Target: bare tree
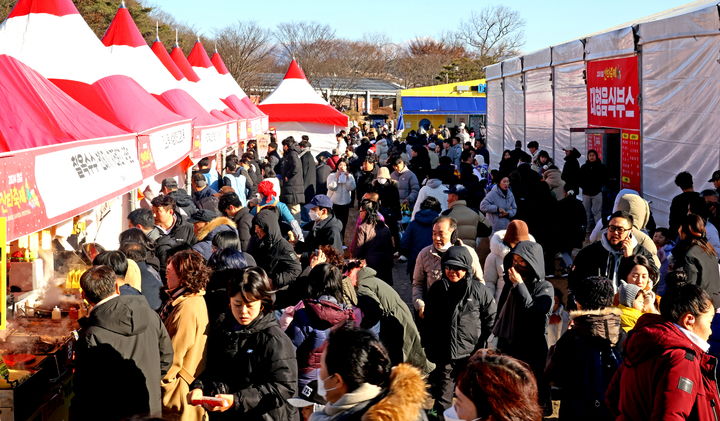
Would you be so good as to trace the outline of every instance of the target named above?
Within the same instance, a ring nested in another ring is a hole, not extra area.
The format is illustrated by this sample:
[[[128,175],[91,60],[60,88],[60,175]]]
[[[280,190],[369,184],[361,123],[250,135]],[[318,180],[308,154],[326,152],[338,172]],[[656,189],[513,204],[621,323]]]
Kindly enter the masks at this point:
[[[278,24],[274,33],[278,46],[278,61],[287,62],[294,58],[299,61],[306,75],[310,81],[323,64],[331,50],[335,39],[335,31],[328,25],[315,22],[289,22]]]
[[[256,21],[241,21],[222,29],[216,33],[215,43],[218,50],[222,56],[228,69],[242,87],[252,90],[260,81],[260,74],[267,71],[267,69],[273,66],[273,54],[274,48],[271,31],[260,26]]]
[[[485,7],[480,11],[473,11],[469,19],[462,22],[458,31],[454,34],[456,38],[469,46],[480,57],[491,58],[493,62],[518,54],[520,48],[524,43],[524,30],[525,23],[517,11],[504,6]]]

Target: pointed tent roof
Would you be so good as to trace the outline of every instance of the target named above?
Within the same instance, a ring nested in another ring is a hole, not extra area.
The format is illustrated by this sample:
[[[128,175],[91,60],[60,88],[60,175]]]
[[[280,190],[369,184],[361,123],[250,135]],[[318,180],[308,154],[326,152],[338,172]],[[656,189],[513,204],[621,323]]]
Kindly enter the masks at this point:
[[[292,60],[284,79],[274,91],[258,107],[269,116],[271,122],[311,122],[339,126],[348,126],[348,117],[331,106],[312,87],[307,80],[302,70],[296,61]]]
[[[146,132],[162,126],[184,122],[183,117],[171,111],[154,98],[131,78],[117,74],[114,67],[118,65],[89,27],[70,0],[19,0],[8,19],[0,25],[0,52],[17,58],[50,80],[71,96],[91,110],[114,124],[133,132]]]
[[[263,112],[253,103],[228,70],[219,52],[215,51],[211,59],[213,66],[217,72],[224,87],[234,94],[234,97],[229,97],[223,100],[227,104],[234,109],[244,110],[250,115],[262,118],[265,124],[268,116]],[[266,126],[263,130],[267,130]]]
[[[194,71],[212,92],[220,98],[228,107],[241,115],[245,118],[252,119],[262,118],[264,114],[260,112],[256,108],[249,100],[243,101],[247,96],[237,84],[228,84],[226,79],[218,73],[208,55],[202,43],[198,40],[188,56],[188,60]],[[251,106],[247,104],[249,102]]]
[[[130,134],[101,118],[67,95],[51,82],[15,58],[5,55],[0,55],[0,107],[3,111],[0,115],[0,152],[17,151],[75,141],[110,137]]]
[[[121,5],[101,41],[123,67],[117,70],[127,76],[131,77],[136,81],[146,90],[156,96],[158,100],[171,110],[187,118],[192,118],[196,126],[206,126],[222,123],[207,111],[187,92],[181,89],[178,81],[168,70],[148,46],[132,18],[127,8]]]

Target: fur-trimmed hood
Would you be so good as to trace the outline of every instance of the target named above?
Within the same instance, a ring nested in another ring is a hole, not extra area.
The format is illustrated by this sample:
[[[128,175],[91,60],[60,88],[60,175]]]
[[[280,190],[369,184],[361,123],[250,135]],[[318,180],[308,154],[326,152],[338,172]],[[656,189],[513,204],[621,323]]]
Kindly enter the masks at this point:
[[[621,319],[622,311],[615,307],[607,307],[599,310],[579,310],[570,312],[570,317],[573,322],[572,326],[572,330],[579,334],[590,336],[600,337],[608,340],[613,346],[617,345],[621,338],[622,333],[621,324]]]
[[[202,241],[206,239],[210,234],[217,230],[218,231],[207,239],[211,242],[217,232],[224,231],[230,229],[236,230],[236,226],[235,222],[231,219],[226,217],[217,217],[208,223],[198,232],[197,237],[197,241]],[[229,228],[220,228],[226,226]]]
[[[362,417],[362,421],[416,421],[428,396],[426,384],[419,369],[409,364],[403,363],[395,367],[392,372],[389,389],[387,395],[381,400],[370,408]]]
[[[503,242],[507,230],[499,230],[492,235],[491,240],[490,247],[491,253],[503,259],[511,250],[509,246]],[[535,238],[529,233],[529,241],[535,242]]]

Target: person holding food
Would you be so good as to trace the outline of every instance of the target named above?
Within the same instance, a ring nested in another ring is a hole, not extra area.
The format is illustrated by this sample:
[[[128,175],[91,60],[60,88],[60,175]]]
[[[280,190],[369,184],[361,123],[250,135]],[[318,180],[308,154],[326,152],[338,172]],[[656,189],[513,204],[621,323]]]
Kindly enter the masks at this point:
[[[236,270],[236,276],[232,276],[228,286],[229,309],[209,331],[207,365],[205,370],[191,385],[188,400],[191,405],[202,405],[209,413],[211,421],[220,420],[241,419],[245,421],[264,420],[296,420],[297,410],[288,404],[287,399],[297,395],[298,373],[294,345],[280,328],[272,309],[272,284],[264,270],[254,267]]]

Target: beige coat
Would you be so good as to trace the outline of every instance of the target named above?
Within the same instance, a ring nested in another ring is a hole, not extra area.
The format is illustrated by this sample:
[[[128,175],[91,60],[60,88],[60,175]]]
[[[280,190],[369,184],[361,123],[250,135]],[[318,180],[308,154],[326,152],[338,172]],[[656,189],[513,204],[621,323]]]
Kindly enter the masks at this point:
[[[175,299],[172,304],[174,308],[165,321],[165,325],[171,338],[174,352],[172,365],[162,382],[163,400],[163,417],[167,420],[195,421],[207,419],[207,415],[203,407],[189,405],[187,401],[189,386],[204,369],[207,349],[207,332],[209,322],[207,308],[204,297],[205,291],[199,293],[184,295]]]

